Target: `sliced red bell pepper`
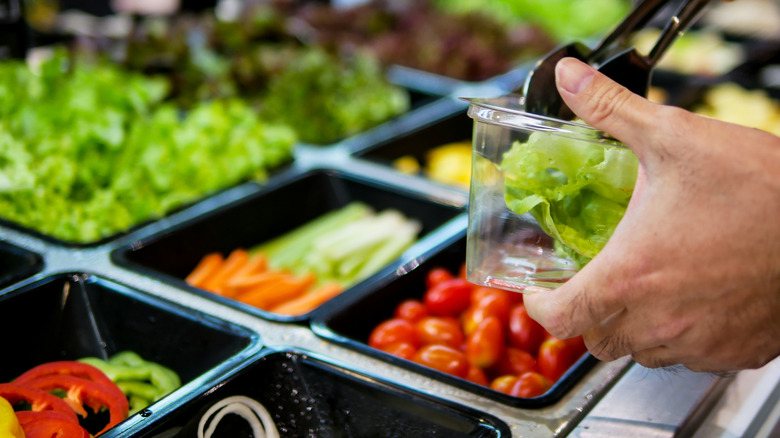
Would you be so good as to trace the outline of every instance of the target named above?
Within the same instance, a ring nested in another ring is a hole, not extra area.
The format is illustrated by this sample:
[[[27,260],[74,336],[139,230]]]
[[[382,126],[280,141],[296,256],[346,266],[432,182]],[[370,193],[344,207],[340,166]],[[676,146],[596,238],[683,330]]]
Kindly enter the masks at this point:
[[[36,412],[47,411],[54,411],[59,412],[71,418],[74,422],[78,423],[78,418],[74,412],[65,401],[54,395],[44,390],[20,384],[10,383],[0,383],[0,396],[6,399],[11,405],[15,405],[21,401],[25,401],[31,405],[31,410]]]
[[[25,434],[25,438],[51,438],[55,437],[72,438],[90,438],[88,431],[82,427],[79,423],[63,413],[55,411],[43,411],[39,412],[29,411],[18,411],[16,415]]]
[[[120,397],[114,392],[108,389],[104,385],[81,378],[67,375],[47,375],[26,382],[23,384],[46,391],[63,390],[68,394],[63,400],[77,413],[84,417],[88,416],[83,406],[89,406],[95,413],[104,407],[109,410],[109,421],[105,428],[94,435],[98,436],[126,418],[123,404],[124,394]]]
[[[15,379],[13,383],[23,383],[46,376],[53,375],[62,375],[78,377],[98,383],[104,386],[116,395],[122,401],[124,415],[127,416],[129,407],[127,399],[122,391],[103,371],[96,367],[86,363],[75,361],[53,361],[36,366],[30,369]]]

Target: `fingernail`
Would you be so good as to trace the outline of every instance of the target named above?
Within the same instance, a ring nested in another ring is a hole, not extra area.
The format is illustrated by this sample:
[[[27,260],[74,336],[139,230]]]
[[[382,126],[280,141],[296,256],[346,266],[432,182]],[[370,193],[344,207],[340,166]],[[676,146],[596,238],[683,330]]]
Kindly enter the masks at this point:
[[[556,81],[559,87],[573,94],[577,94],[586,88],[593,78],[595,72],[589,66],[573,58],[564,58],[557,63],[555,71],[556,75]]]

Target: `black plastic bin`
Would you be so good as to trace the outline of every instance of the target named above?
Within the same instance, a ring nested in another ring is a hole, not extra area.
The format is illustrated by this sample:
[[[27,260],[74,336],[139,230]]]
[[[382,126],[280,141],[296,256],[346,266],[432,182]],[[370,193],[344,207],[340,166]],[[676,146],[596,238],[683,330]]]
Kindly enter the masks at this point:
[[[493,416],[390,383],[374,377],[356,372],[322,358],[298,351],[267,350],[265,354],[231,377],[206,391],[193,400],[168,414],[155,418],[134,436],[146,438],[178,438],[197,437],[198,423],[204,412],[217,402],[227,397],[241,395],[256,400],[267,409],[281,436],[300,437],[415,437],[439,436],[455,438],[462,437],[511,437],[508,425]],[[227,415],[213,436],[242,438],[252,436],[245,422]]]
[[[226,372],[254,350],[260,350],[258,336],[246,328],[145,294],[110,281],[85,274],[61,274],[46,278],[0,296],[0,331],[6,334],[3,345],[5,359],[0,364],[0,381],[7,382],[36,365],[59,360],[76,360],[83,357],[91,356],[105,359],[121,351],[132,350],[147,360],[154,361],[175,371],[181,379],[183,385],[197,385],[200,380],[205,380]],[[180,389],[162,399],[157,402],[186,395],[186,389]],[[107,433],[123,427],[121,422]]]
[[[43,267],[43,260],[41,256],[35,253],[4,242],[0,242],[0,289],[4,288],[11,285],[15,282],[39,272]]]
[[[435,233],[442,225],[459,216],[465,216],[466,205],[454,205],[449,201],[436,199],[433,195],[404,190],[341,171],[329,169],[311,169],[253,195],[194,218],[170,229],[139,240],[113,251],[112,258],[116,263],[149,275],[154,276],[226,304],[239,307],[266,319],[281,321],[308,321],[309,315],[289,316],[275,314],[186,285],[184,279],[205,254],[219,252],[226,255],[237,247],[247,249],[290,231],[353,201],[361,201],[378,211],[390,208],[398,210],[406,216],[420,221],[422,228],[418,236],[422,239]],[[394,265],[384,269],[395,269]]]
[[[418,162],[423,163],[427,160],[426,156],[429,151],[439,146],[449,143],[465,141],[471,143],[474,123],[468,116],[466,111],[468,106],[467,102],[460,102],[454,111],[428,123],[406,132],[399,136],[381,141],[354,152],[355,157],[391,166],[395,160],[404,156],[410,156],[416,158]]]
[[[368,339],[371,332],[378,324],[392,317],[395,307],[406,298],[422,299],[425,288],[425,277],[432,267],[443,267],[456,273],[465,261],[466,243],[465,233],[433,249],[398,271],[407,273],[400,275],[391,275],[376,279],[370,284],[366,284],[350,296],[339,297],[318,309],[311,321],[311,327],[318,336],[405,368],[409,369],[511,406],[526,408],[539,408],[551,405],[562,398],[572,386],[598,361],[587,352],[545,393],[537,397],[529,398],[514,397],[494,390],[390,354],[369,346]]]

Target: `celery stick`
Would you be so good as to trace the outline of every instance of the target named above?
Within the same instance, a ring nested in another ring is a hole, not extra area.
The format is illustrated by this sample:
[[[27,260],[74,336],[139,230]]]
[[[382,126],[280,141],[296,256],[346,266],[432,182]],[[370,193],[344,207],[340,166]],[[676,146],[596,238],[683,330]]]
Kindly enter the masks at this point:
[[[343,207],[327,213],[290,232],[255,247],[250,251],[263,253],[267,256],[271,265],[277,267],[290,267],[300,261],[310,250],[312,242],[318,237],[340,228],[344,225],[372,214],[371,207],[359,202],[353,202]]]
[[[328,244],[321,246],[323,255],[334,261],[341,260],[348,258],[354,253],[364,252],[370,250],[378,245],[385,239],[392,236],[396,233],[397,228],[403,226],[407,220],[398,212],[389,210],[380,213],[373,217],[366,220],[364,226],[349,234],[349,239],[336,245]],[[319,244],[314,246],[320,248]]]
[[[359,240],[372,232],[372,225],[374,221],[374,217],[370,216],[343,226],[327,234],[320,236],[314,240],[312,247],[319,254],[333,260],[338,260],[337,256],[330,256],[330,252],[337,252],[337,248],[344,246],[355,240]]]
[[[414,243],[421,228],[419,222],[410,219],[405,225],[396,230],[396,235],[388,239],[385,244],[369,255],[359,271],[353,277],[343,279],[345,285],[350,285],[367,277],[373,274],[399,256],[410,246]]]

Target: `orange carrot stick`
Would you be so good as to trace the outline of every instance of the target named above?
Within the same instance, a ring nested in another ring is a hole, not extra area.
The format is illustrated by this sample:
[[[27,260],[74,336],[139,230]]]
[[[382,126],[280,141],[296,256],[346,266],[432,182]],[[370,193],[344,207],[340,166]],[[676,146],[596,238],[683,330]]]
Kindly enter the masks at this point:
[[[225,283],[225,290],[231,297],[236,298],[245,293],[268,284],[271,284],[286,278],[291,277],[291,272],[284,270],[267,270],[248,276],[239,277],[237,276],[232,278]]]
[[[202,258],[190,274],[184,279],[187,283],[193,286],[202,288],[206,281],[214,275],[221,267],[223,265],[224,259],[220,253],[214,252],[206,255]]]
[[[338,282],[329,282],[320,286],[297,298],[285,302],[271,308],[270,311],[274,313],[286,315],[301,315],[310,312],[332,298],[341,293],[344,289]]]
[[[214,293],[222,294],[225,286],[225,282],[248,262],[249,256],[247,251],[239,248],[232,251],[228,257],[225,260],[220,270],[210,277],[205,283],[203,288]]]
[[[296,277],[290,274],[276,281],[259,285],[237,296],[236,299],[243,302],[265,310],[267,310],[281,303],[297,297],[303,295],[311,285],[315,282],[316,278],[314,274],[308,273],[298,277]]]
[[[268,266],[268,261],[267,257],[263,254],[250,255],[247,263],[233,275],[231,280],[237,278],[245,277],[262,272],[266,270]]]
[[[228,297],[234,297],[240,292],[242,288],[245,289],[250,285],[258,281],[264,281],[265,276],[259,275],[267,272],[267,258],[262,254],[255,256],[251,256],[244,266],[240,268],[224,281],[221,288],[221,295]]]

